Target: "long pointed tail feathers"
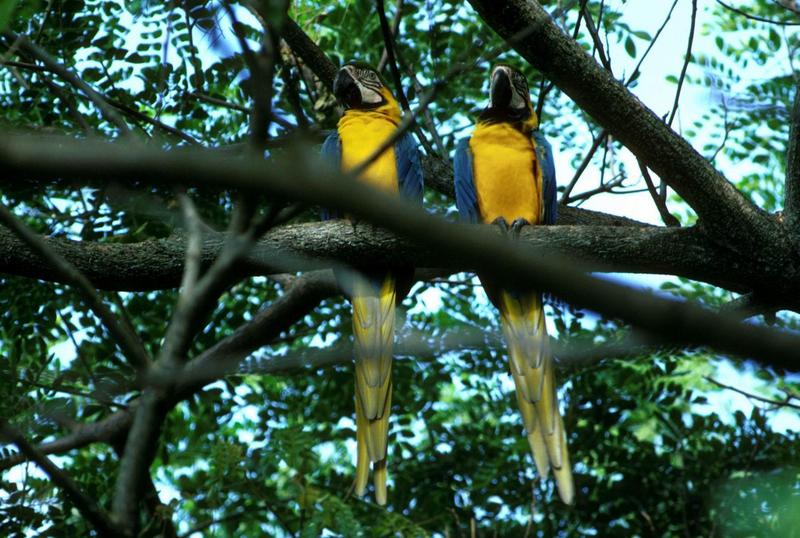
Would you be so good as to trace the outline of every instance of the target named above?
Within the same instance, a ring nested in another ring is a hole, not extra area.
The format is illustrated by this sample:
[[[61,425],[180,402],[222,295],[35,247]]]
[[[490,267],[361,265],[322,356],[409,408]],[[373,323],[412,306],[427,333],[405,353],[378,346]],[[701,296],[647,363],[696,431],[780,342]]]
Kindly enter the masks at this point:
[[[388,430],[392,388],[391,377],[392,350],[394,337],[396,292],[394,277],[385,277],[379,287],[365,279],[357,279],[354,284],[352,297],[355,352],[355,394],[357,441],[358,450],[357,454],[355,492],[359,495],[365,494],[370,464],[372,464],[376,503],[383,505],[387,499],[387,452]]]
[[[518,404],[538,474],[544,479],[552,468],[560,496],[563,502],[570,505],[574,500],[574,485],[563,423],[559,412],[552,357],[549,351],[545,320],[540,295],[533,294],[519,297],[502,291],[500,307],[503,331],[508,344],[511,373],[515,383]]]

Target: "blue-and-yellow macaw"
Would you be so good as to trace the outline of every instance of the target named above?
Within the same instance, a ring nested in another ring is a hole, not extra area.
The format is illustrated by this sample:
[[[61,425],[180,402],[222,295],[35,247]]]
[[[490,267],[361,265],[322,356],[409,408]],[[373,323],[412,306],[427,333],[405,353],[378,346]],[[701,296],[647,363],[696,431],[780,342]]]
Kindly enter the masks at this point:
[[[388,425],[392,391],[391,369],[395,319],[395,307],[406,295],[412,282],[413,268],[370,269],[353,279],[340,272],[337,276],[344,289],[349,292],[353,308],[353,324],[355,355],[355,393],[357,448],[355,491],[359,496],[365,493],[371,462],[376,500],[380,505],[386,503]],[[333,85],[334,94],[346,109],[335,130],[324,142],[322,151],[325,156],[344,170],[353,169],[370,157],[397,128],[401,120],[401,109],[379,74],[369,65],[353,62],[339,69]],[[417,146],[410,134],[406,134],[366,168],[359,178],[369,185],[405,196],[421,203],[423,192],[423,178]]]
[[[522,73],[506,65],[498,65],[491,71],[490,106],[482,112],[471,137],[460,141],[456,151],[454,166],[457,207],[463,221],[499,224],[507,232],[509,222],[514,235],[523,225],[554,224],[557,214],[555,171],[551,148],[538,129],[538,118],[532,106],[527,81]],[[574,488],[564,429],[558,406],[553,360],[549,350],[541,293],[501,288],[484,277],[482,282],[489,298],[501,313],[501,324],[509,351],[511,373],[516,387],[517,399],[537,469],[541,477],[546,477],[552,467],[561,499],[570,505],[574,497]]]

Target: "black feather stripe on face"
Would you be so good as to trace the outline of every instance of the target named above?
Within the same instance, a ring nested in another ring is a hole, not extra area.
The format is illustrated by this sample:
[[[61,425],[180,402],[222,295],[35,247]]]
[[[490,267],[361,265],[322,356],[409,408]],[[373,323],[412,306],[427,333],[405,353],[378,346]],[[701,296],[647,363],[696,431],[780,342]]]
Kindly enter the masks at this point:
[[[355,67],[354,74],[360,83],[364,86],[374,91],[379,92],[382,87],[383,86],[377,73],[369,69]]]
[[[529,91],[526,79],[522,74],[516,71],[513,71],[512,84],[519,95],[522,96],[526,102],[529,98]]]

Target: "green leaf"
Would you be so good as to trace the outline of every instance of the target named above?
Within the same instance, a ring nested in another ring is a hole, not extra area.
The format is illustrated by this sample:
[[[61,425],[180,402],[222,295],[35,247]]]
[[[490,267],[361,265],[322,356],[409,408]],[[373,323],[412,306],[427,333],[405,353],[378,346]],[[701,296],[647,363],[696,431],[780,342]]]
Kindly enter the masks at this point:
[[[20,0],[0,0],[0,31],[5,30],[9,25],[13,14]]]
[[[630,57],[635,58],[636,54],[636,48],[635,44],[633,40],[630,36],[628,36],[625,42],[625,49],[626,51]]]

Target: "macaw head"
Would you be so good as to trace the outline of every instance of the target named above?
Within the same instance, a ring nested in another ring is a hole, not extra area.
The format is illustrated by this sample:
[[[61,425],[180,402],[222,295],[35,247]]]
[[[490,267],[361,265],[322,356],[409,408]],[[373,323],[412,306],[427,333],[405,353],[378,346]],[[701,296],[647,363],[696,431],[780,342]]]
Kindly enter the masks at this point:
[[[386,104],[393,99],[389,90],[384,81],[377,71],[367,64],[359,62],[350,62],[339,69],[333,84],[334,96],[348,109],[374,109]]]
[[[530,92],[525,75],[520,71],[506,64],[498,64],[492,69],[490,84],[490,105],[481,116],[483,120],[492,122],[503,121],[522,122],[524,127],[534,128],[539,124],[531,102]]]

